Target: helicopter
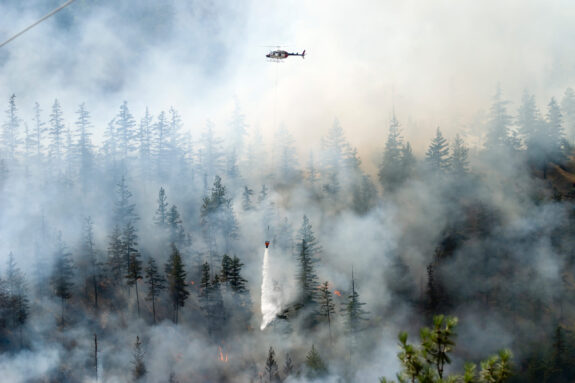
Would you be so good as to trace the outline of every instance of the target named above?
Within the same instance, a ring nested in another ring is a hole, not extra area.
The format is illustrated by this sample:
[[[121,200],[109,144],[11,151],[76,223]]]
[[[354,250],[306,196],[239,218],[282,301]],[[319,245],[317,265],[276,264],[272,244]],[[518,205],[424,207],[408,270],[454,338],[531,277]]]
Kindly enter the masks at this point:
[[[300,56],[305,59],[305,51],[304,49],[302,53],[291,53],[284,50],[273,50],[275,51],[271,51],[265,56],[268,58],[278,61],[282,59],[286,59],[289,56]]]

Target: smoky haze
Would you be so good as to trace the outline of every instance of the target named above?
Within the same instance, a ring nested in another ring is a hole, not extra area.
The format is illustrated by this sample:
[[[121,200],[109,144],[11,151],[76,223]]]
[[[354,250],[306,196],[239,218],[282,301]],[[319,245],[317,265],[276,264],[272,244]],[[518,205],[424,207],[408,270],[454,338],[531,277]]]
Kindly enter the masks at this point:
[[[534,94],[538,127],[554,125],[549,100],[554,96],[561,105],[563,138],[575,137],[575,109],[568,109],[566,89],[575,84],[575,53],[565,43],[575,38],[575,7],[568,1],[362,1],[144,1],[79,0],[0,50],[0,94],[3,104],[0,174],[0,292],[29,299],[26,318],[13,314],[11,303],[1,313],[0,369],[10,381],[130,381],[140,361],[147,367],[143,382],[266,381],[266,357],[273,346],[282,379],[289,381],[376,381],[380,376],[393,377],[400,369],[396,333],[406,329],[416,340],[418,327],[429,324],[431,314],[446,313],[460,317],[458,348],[450,371],[461,371],[464,360],[478,361],[506,346],[514,352],[520,372],[539,340],[550,345],[554,328],[568,325],[574,307],[571,299],[573,179],[568,142],[555,143],[561,148],[533,150],[535,140],[517,117],[524,91]],[[6,39],[59,5],[59,1],[0,1],[0,40]],[[464,137],[465,161],[457,170],[453,150],[434,163],[429,147],[439,128],[452,150],[456,133]],[[166,286],[149,300],[149,259],[154,258]],[[335,308],[329,324],[319,304],[319,283],[326,283]],[[270,63],[264,55],[277,47],[307,55]],[[328,367],[322,374],[305,363],[313,344]],[[262,327],[262,297],[274,298],[272,321]],[[274,277],[263,281],[262,266],[265,240],[271,241],[268,257]],[[90,114],[84,127],[92,136],[82,136],[78,110],[82,102]],[[356,291],[364,313],[350,317],[350,304]],[[70,295],[65,297],[66,259],[71,260]],[[503,138],[490,135],[508,113]],[[397,117],[400,137],[394,145],[388,144]],[[161,217],[161,189],[166,193],[166,222]],[[56,98],[62,107],[61,125],[54,119]],[[287,353],[293,361],[294,371],[285,372]],[[98,335],[98,363],[94,361],[94,334]],[[86,239],[89,216],[93,226],[91,241]],[[494,118],[493,105],[507,109]],[[24,277],[15,277],[12,258]],[[386,168],[401,162],[401,172]],[[141,275],[132,267],[141,259]],[[130,244],[130,229],[138,235]],[[36,122],[35,101],[41,108]],[[398,155],[385,163],[393,149]]]

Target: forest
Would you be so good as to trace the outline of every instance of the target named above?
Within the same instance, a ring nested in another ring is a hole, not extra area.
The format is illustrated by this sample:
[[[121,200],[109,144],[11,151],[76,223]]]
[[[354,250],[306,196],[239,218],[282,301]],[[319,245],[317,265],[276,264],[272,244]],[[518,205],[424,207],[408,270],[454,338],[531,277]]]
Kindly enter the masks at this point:
[[[533,94],[526,91],[513,109],[498,86],[486,113],[480,146],[467,144],[465,131],[446,138],[439,126],[425,153],[416,153],[402,131],[401,111],[394,111],[379,137],[378,172],[369,174],[338,120],[323,132],[320,144],[303,154],[287,126],[275,129],[273,144],[264,143],[260,129],[250,126],[238,102],[227,126],[218,130],[209,120],[202,129],[187,127],[176,107],[161,111],[151,106],[140,115],[133,115],[128,100],[98,119],[110,120],[106,126],[96,126],[88,104],[64,105],[57,99],[47,105],[21,105],[17,94],[5,97],[0,156],[0,250],[5,261],[0,267],[0,367],[4,381],[19,382],[229,382],[360,382],[394,380],[414,382],[566,382],[575,380],[575,250],[575,165],[573,148],[575,133],[575,92],[570,88],[540,109]],[[277,310],[267,325],[262,326],[262,297],[266,288]],[[262,284],[262,263],[268,240],[270,285]]]

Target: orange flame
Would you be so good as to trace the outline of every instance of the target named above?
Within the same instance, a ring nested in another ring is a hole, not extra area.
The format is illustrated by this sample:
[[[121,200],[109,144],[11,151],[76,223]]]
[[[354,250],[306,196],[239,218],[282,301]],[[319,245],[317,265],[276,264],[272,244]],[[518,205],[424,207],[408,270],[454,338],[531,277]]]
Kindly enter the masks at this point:
[[[228,354],[226,353],[224,354],[222,349],[221,346],[218,346],[219,360],[223,362],[228,362]]]
[[[337,290],[334,290],[334,294],[340,297],[342,296],[341,292]]]

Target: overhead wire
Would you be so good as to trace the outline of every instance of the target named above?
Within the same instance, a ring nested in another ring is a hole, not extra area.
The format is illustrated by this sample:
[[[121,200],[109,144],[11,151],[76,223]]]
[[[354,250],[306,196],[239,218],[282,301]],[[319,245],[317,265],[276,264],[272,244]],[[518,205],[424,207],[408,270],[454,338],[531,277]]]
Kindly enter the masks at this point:
[[[52,16],[68,6],[76,0],[69,0],[57,8],[53,10],[40,19],[19,32],[0,44],[0,48],[1,48],[12,41],[28,31],[39,24]]]

